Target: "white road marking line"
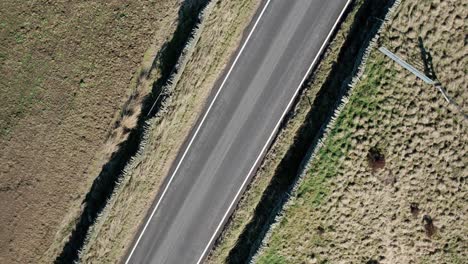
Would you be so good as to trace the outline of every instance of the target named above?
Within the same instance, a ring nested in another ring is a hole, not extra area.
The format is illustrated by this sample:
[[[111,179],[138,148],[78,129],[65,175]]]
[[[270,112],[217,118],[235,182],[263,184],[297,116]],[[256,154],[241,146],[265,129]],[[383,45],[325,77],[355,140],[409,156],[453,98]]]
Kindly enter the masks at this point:
[[[191,139],[182,156],[179,162],[165,187],[162,194],[146,223],[136,242],[129,255],[125,263],[128,264],[135,250],[139,243],[151,220],[158,208],[176,174],[182,163],[192,144],[204,122],[211,109],[215,102],[218,96],[224,87],[225,84],[239,58],[246,46],[265,11],[270,4],[271,0],[267,0],[267,1],[255,23],[241,48],[229,70],[224,79],[219,89],[215,95],[203,117]]]
[[[295,92],[292,98],[288,104],[280,119],[276,125],[272,133],[269,137],[266,143],[254,163],[237,193],[223,217],[221,221],[216,229],[209,242],[205,248],[197,262],[199,264],[202,262],[210,247],[227,218],[230,214],[230,212],[237,201],[245,186],[249,180],[254,170],[257,166],[257,164],[263,156],[271,141],[275,135],[285,115],[287,114],[303,84],[307,78],[311,71],[313,67],[322,53],[329,40],[341,18],[352,0],[348,0],[334,24],[331,30],[327,36],[319,51],[314,59],[312,63],[309,67],[306,73]]]

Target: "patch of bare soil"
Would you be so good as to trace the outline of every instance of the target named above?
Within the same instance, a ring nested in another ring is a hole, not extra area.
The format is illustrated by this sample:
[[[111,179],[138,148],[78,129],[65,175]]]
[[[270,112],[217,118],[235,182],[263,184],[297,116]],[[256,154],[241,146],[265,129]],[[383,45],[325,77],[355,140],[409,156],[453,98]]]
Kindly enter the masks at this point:
[[[75,212],[69,212],[72,207],[78,209],[100,167],[125,137],[125,130],[133,126],[134,118],[123,118],[116,125],[116,120],[120,118],[119,109],[125,109],[123,115],[139,114],[134,98],[147,94],[148,90],[135,90],[148,65],[139,66],[144,61],[151,58],[173,32],[178,14],[179,1],[173,0],[155,1],[113,1],[99,2],[77,1],[28,1],[20,4],[16,1],[5,0],[0,2],[0,174],[0,253],[0,263],[25,263],[52,262],[55,252],[44,254],[52,244],[57,243],[57,249],[74,226]],[[120,124],[122,129],[114,130]],[[147,56],[142,58],[148,48]]]
[[[271,231],[271,235],[257,259],[259,263],[465,263],[468,258],[468,215],[466,182],[468,155],[467,121],[458,109],[447,103],[442,95],[434,86],[428,85],[375,50],[370,55],[364,74],[353,91],[348,103],[337,119],[324,144],[310,164],[308,172],[285,210],[281,219]],[[464,68],[468,60],[465,36],[468,4],[457,0],[407,1],[402,2],[393,18],[384,29],[380,43],[424,71],[432,68],[433,72],[425,72],[439,81],[466,114],[468,96],[466,84],[468,80]],[[428,68],[421,56],[421,39],[426,53],[430,54],[433,65]]]

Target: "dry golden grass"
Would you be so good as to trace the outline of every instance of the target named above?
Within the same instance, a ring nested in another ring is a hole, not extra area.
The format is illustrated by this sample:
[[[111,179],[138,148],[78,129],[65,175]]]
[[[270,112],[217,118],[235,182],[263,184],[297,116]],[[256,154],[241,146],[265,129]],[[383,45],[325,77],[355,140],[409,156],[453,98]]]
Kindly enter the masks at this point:
[[[190,46],[186,49],[179,76],[174,77],[175,83],[170,89],[171,95],[168,99],[161,114],[149,121],[143,145],[138,154],[127,168],[124,177],[103,212],[89,232],[87,242],[80,256],[80,260],[84,263],[115,263],[119,261],[128,249],[136,232],[151,204],[179,149],[190,131],[203,107],[205,101],[219,76],[237,47],[243,31],[249,22],[255,11],[259,1],[255,0],[214,1],[207,6],[201,26]]]
[[[369,57],[364,74],[354,89],[349,101],[337,119],[322,147],[318,149],[297,189],[270,236],[257,259],[258,263],[464,263],[468,257],[467,189],[465,181],[467,174],[467,121],[456,109],[448,105],[440,93],[432,86],[427,85],[374,49]],[[434,1],[403,1],[392,20],[386,26],[382,34],[381,43],[417,65],[418,61],[418,36],[422,38],[426,47],[432,56],[436,75],[451,97],[467,111],[466,75],[467,51],[465,43],[467,4],[456,0]],[[369,150],[377,147],[385,157],[385,167],[381,169],[372,169],[369,163]]]
[[[1,0],[0,5],[0,143],[0,207],[2,211],[0,218],[0,263],[51,263],[61,249],[79,214],[80,206],[94,179],[116,145],[125,137],[121,134],[112,132],[120,111],[128,99],[132,108],[147,88],[137,87],[137,80],[141,72],[166,40],[171,37],[176,25],[180,1],[174,0],[133,2],[129,1],[21,1]],[[152,45],[139,71],[143,53]],[[122,122],[131,126],[130,119]]]

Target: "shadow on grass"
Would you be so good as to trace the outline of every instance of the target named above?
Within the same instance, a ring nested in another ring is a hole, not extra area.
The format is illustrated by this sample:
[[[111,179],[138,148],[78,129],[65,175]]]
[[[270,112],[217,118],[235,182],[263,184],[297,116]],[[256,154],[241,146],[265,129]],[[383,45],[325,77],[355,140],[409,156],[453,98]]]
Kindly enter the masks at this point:
[[[322,86],[314,102],[309,102],[312,106],[307,116],[306,121],[295,136],[295,143],[291,145],[277,168],[271,181],[263,194],[259,203],[255,209],[252,219],[243,230],[234,248],[230,251],[226,262],[231,264],[240,263],[249,263],[252,257],[258,250],[267,231],[286,202],[297,179],[303,161],[310,147],[316,144],[318,138],[322,136],[323,130],[338,106],[342,98],[348,92],[348,85],[357,72],[365,50],[381,25],[383,20],[374,18],[384,18],[394,0],[388,0],[382,1],[366,0],[358,11],[353,22],[350,32],[339,53],[338,60],[333,66],[325,82]],[[287,122],[288,116],[283,124]]]
[[[450,97],[449,96],[439,80],[434,69],[433,61],[431,53],[425,48],[423,40],[421,37],[418,37],[418,45],[420,50],[421,56],[421,58],[423,62],[425,75],[427,76],[434,81],[435,81],[435,87],[440,91],[444,98],[448,103],[453,105],[462,116],[464,117],[465,121],[468,120],[468,116],[463,110],[461,106]]]
[[[418,45],[420,50],[421,56],[424,66],[424,72],[426,76],[435,81],[438,82],[438,78],[437,77],[434,69],[432,57],[430,52],[426,49],[424,45],[422,37],[418,37]]]
[[[146,121],[157,114],[166,96],[162,90],[165,85],[176,70],[176,65],[185,46],[192,36],[193,31],[199,22],[200,13],[207,4],[209,0],[195,0],[193,1],[184,1],[179,11],[178,25],[172,39],[166,43],[157,56],[153,64],[153,68],[158,67],[160,68],[162,75],[153,85],[151,94],[143,101],[142,114],[139,116],[137,125],[135,128],[128,131],[129,135],[127,140],[119,145],[117,151],[113,153],[110,160],[103,166],[101,171],[94,181],[87,195],[82,203],[84,207],[80,216],[68,240],[59,256],[55,260],[55,264],[68,263],[72,263],[78,259],[79,252],[83,247],[87,233],[91,225],[95,222],[98,215],[103,210],[112,194],[121,175],[123,170],[131,159],[137,152],[142,139]],[[150,70],[146,70],[141,73],[137,81],[141,81],[143,75],[148,74]],[[153,105],[154,107],[152,112],[148,114]]]

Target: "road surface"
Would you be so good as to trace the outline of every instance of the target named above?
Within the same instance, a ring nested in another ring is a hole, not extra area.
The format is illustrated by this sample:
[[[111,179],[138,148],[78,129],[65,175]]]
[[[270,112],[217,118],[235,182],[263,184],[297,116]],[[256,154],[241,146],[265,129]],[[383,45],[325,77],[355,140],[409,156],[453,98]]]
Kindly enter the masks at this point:
[[[248,33],[234,59],[216,90],[204,114],[198,122],[187,143],[175,163],[160,196],[156,199],[144,225],[125,260],[128,263],[186,264],[203,262],[249,179],[255,171],[273,138],[280,124],[280,120],[284,117],[306,76],[317,61],[334,27],[348,4],[348,0],[265,0],[253,20]]]

